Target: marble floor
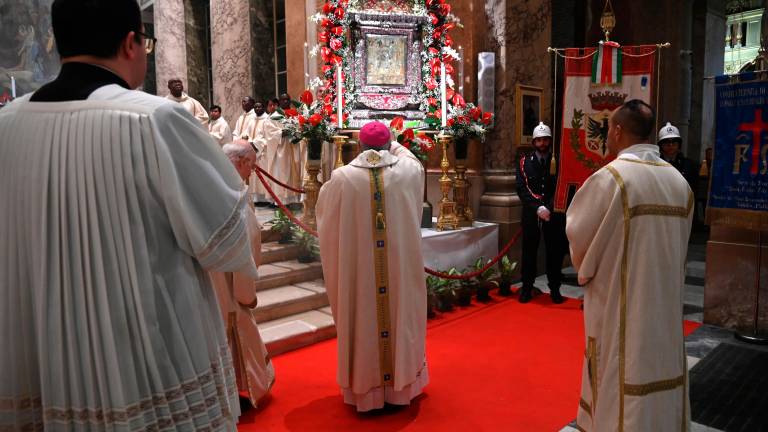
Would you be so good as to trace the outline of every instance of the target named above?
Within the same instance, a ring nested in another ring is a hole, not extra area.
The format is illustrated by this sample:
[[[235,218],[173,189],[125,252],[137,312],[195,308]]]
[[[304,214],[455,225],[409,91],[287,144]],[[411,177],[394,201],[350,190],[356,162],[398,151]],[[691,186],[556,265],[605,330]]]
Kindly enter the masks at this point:
[[[704,284],[706,244],[706,235],[699,233],[693,235],[689,247],[684,296],[684,318],[689,321],[702,322],[703,316]],[[696,367],[698,363],[709,355],[722,343],[743,348],[747,350],[764,351],[768,352],[768,347],[744,343],[735,339],[733,331],[704,324],[686,338],[685,342],[689,371]],[[752,416],[756,419],[760,418],[761,412],[731,412],[701,413],[694,404],[692,418],[702,423],[692,422],[692,432],[768,431],[768,423],[749,423],[749,426],[716,428],[711,426],[717,424],[729,424],[727,416]],[[564,296],[574,298],[581,298],[584,290],[575,284],[576,276],[573,268],[564,269],[565,282],[569,285],[563,285],[561,291]],[[732,385],[727,388],[719,389],[718,393],[727,393],[710,396],[715,397],[730,399],[746,396],[740,392],[740,385]],[[536,285],[542,292],[548,293],[545,275],[536,280]],[[717,374],[721,371],[725,373],[728,365],[724,364],[709,365],[717,370],[707,372]],[[563,428],[560,432],[577,432],[575,421]],[[699,406],[712,406],[712,404],[699,404]],[[698,371],[693,370],[691,377]],[[767,389],[762,389],[761,396]],[[574,403],[574,413],[577,408]],[[704,395],[704,399],[711,395]]]

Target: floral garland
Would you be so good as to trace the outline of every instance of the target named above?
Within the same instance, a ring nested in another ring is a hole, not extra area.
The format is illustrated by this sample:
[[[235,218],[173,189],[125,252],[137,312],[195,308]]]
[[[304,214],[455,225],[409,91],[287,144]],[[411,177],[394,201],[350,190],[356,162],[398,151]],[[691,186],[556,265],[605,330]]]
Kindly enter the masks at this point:
[[[346,77],[350,75],[349,64],[345,60],[351,54],[347,32],[350,22],[347,10],[349,0],[327,0],[322,9],[322,13],[317,13],[310,18],[320,26],[318,33],[318,45],[311,50],[314,56],[319,54],[322,61],[321,72],[322,79],[318,78],[311,86],[317,89],[318,97],[326,107],[324,111],[331,112],[327,120],[337,125],[338,120],[335,108],[337,101],[337,66],[342,65],[342,79],[344,91],[343,108],[344,123],[348,120],[349,107],[353,105],[355,96],[354,87],[350,86]]]

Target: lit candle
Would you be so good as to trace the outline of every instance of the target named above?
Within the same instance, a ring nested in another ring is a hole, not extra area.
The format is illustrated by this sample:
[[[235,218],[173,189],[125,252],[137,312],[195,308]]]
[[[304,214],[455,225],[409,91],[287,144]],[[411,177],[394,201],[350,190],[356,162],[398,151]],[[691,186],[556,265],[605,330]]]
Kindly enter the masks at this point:
[[[12,98],[16,99],[16,82],[15,77],[11,76],[11,94]]]
[[[308,51],[309,51],[307,42],[305,42],[304,45],[304,88],[307,89],[309,88],[309,62]]]
[[[459,46],[458,53],[459,51],[459,65],[458,76],[459,80],[458,89],[459,93],[463,95],[464,81],[464,51],[462,46]]]
[[[441,67],[440,72],[441,76],[440,78],[441,100],[441,114],[442,126],[444,129],[447,125],[447,108],[446,85],[446,77],[445,64],[441,60]]]
[[[339,130],[343,128],[343,94],[342,71],[342,66],[340,62],[337,66],[337,108],[338,126]]]

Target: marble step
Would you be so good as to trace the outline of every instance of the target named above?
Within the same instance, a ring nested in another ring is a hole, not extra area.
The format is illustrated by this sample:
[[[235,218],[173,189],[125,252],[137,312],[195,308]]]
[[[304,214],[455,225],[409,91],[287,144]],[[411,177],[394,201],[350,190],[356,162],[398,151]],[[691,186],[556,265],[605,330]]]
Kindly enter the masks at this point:
[[[296,259],[281,261],[259,266],[259,279],[256,283],[256,291],[259,291],[306,282],[322,278],[322,270],[321,263],[317,261],[310,263],[299,263]]]
[[[292,243],[286,244],[281,244],[277,242],[262,243],[262,245],[260,265],[270,264],[282,261],[292,260],[297,258],[299,251],[298,246]]]
[[[308,311],[265,322],[259,324],[260,333],[270,355],[274,356],[335,337],[336,331],[329,306]]]
[[[686,276],[698,278],[703,279],[705,278],[706,268],[706,263],[702,261],[689,261],[686,265]]]
[[[282,286],[261,291],[258,294],[258,305],[254,311],[255,319],[260,323],[273,320],[327,306],[329,304],[322,278],[312,281],[299,283],[292,285]]]

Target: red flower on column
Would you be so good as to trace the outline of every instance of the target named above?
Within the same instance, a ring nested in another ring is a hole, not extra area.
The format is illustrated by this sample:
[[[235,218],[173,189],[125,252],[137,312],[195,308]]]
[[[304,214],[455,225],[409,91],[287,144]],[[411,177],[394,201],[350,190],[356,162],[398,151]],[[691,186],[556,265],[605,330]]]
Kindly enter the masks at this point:
[[[341,20],[344,18],[345,14],[345,12],[343,8],[337,8],[334,13],[335,16],[337,20]]]
[[[434,90],[438,85],[434,77],[429,77],[431,78],[428,78],[425,85],[426,85],[429,90]]]
[[[331,59],[331,56],[332,52],[330,48],[326,47],[322,47],[320,50],[321,56],[324,62],[329,63]]]
[[[332,49],[337,51],[342,48],[342,43],[340,39],[336,38],[331,38],[329,44]]]
[[[323,120],[323,117],[319,114],[314,114],[310,116],[308,120],[310,124],[314,127],[319,125]]]
[[[474,121],[479,120],[482,116],[482,110],[478,107],[473,107],[469,112],[470,116]]]
[[[321,26],[327,28],[329,28],[333,26],[333,22],[329,19],[327,18],[323,18],[321,22]]]
[[[466,106],[466,102],[461,94],[457,93],[453,95],[452,100],[452,101],[455,106],[462,107]]]
[[[396,131],[400,131],[403,129],[404,123],[404,118],[400,116],[396,116],[391,120],[390,124],[390,128],[395,130]]]
[[[318,41],[322,43],[327,43],[329,38],[329,34],[327,31],[323,31],[318,34]]]
[[[341,26],[336,26],[332,28],[332,33],[337,36],[341,36],[344,32],[344,28]]]
[[[306,118],[305,117],[300,115],[298,118],[298,123],[300,128],[303,127],[306,122]]]
[[[493,114],[486,112],[487,113],[483,113],[482,120],[483,123],[489,126],[493,118]]]
[[[326,2],[323,7],[323,13],[327,15],[331,13],[334,9],[334,7],[330,2]]]
[[[298,111],[296,109],[292,108],[288,108],[283,111],[286,116],[289,117],[294,117],[298,115]]]

